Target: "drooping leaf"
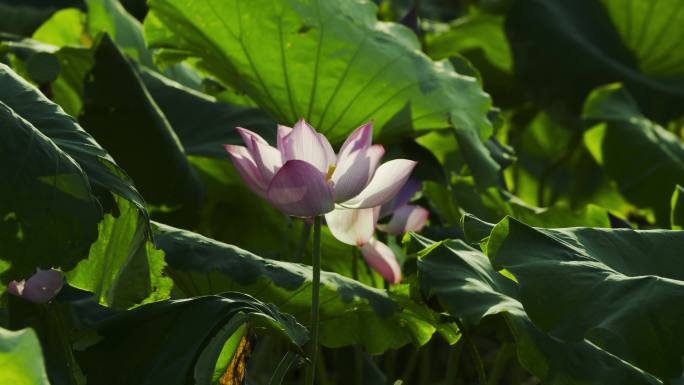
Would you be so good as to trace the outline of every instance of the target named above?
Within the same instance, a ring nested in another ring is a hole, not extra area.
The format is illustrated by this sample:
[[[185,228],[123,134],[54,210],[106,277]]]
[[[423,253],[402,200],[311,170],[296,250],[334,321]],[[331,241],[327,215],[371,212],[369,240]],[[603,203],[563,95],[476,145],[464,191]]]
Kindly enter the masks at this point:
[[[572,120],[579,114],[583,101],[592,89],[607,83],[622,82],[633,95],[646,116],[662,123],[684,113],[684,74],[681,70],[682,54],[677,48],[683,32],[684,4],[677,0],[658,1],[638,0],[626,2],[619,0],[523,0],[513,2],[507,20],[507,30],[514,54],[515,71],[538,102],[558,117]]]
[[[398,24],[377,22],[375,4],[360,1],[344,2],[328,0],[313,3],[304,1],[232,1],[217,3],[209,1],[188,2],[173,0],[150,1],[150,12],[145,21],[145,35],[152,46],[162,48],[160,60],[168,62],[188,58],[198,58],[197,65],[228,85],[243,91],[281,123],[292,124],[302,116],[334,142],[340,142],[350,131],[369,120],[375,121],[376,133],[387,139],[426,130],[452,126],[488,138],[491,128],[485,115],[489,108],[489,98],[482,91],[476,79],[462,76],[455,72],[448,62],[433,62],[420,52],[417,39],[408,29]],[[450,114],[458,119],[449,122]]]
[[[143,199],[123,170],[117,166],[112,157],[84,130],[79,126],[73,118],[65,114],[60,107],[50,101],[35,88],[17,75],[5,65],[0,65],[0,100],[22,117],[53,142],[76,162],[87,176],[92,188],[99,198],[106,199],[103,195],[113,192],[135,204],[143,215],[146,215]]]
[[[645,118],[628,92],[618,85],[610,85],[598,89],[591,94],[587,100],[583,116],[586,121],[594,126],[584,134],[586,146],[608,176],[616,182],[622,194],[629,200],[639,207],[652,209],[658,222],[663,225],[668,225],[670,209],[669,200],[676,184],[684,184],[684,144],[681,139],[657,124]]]
[[[229,290],[236,290],[254,295],[261,300],[271,302],[307,325],[310,317],[311,291],[311,266],[261,258],[247,251],[202,236],[198,234],[157,223],[155,233],[158,244],[166,253],[169,273],[178,289],[188,296],[218,293]],[[334,347],[361,344],[372,354],[378,354],[390,348],[397,348],[411,342],[421,345],[427,342],[436,330],[430,319],[416,313],[411,308],[405,308],[385,291],[373,288],[334,273],[323,272],[321,276],[320,343],[328,347]]]
[[[45,268],[54,267],[70,268],[87,255],[89,246],[97,236],[97,225],[102,215],[102,209],[91,189],[87,175],[79,165],[66,151],[66,146],[61,146],[52,140],[26,119],[4,102],[15,104],[18,93],[12,93],[12,87],[27,87],[14,89],[30,95],[33,91],[5,66],[0,65],[0,135],[3,139],[0,143],[0,178],[3,182],[0,188],[0,242],[3,246],[0,252],[0,260],[12,265],[3,273],[3,282],[10,282],[4,278],[20,279],[32,275],[37,267]]]
[[[135,70],[107,35],[103,35],[95,49],[93,66],[85,85],[85,97],[83,110],[79,119],[86,129],[115,156],[118,162],[127,170],[149,202],[159,206],[164,205],[172,209],[184,208],[189,211],[199,206],[203,192],[200,180],[187,160],[183,147],[167,120],[147,91]]]
[[[205,378],[211,379],[214,367],[204,365],[204,360],[211,358],[217,360],[222,344],[214,346],[209,343],[218,335],[223,336],[223,341],[227,341],[231,335],[245,324],[258,334],[272,334],[280,337],[295,351],[301,352],[301,347],[308,338],[308,333],[292,316],[281,313],[275,306],[263,303],[247,295],[239,293],[223,293],[223,294],[172,301],[162,301],[144,305],[128,311],[113,311],[105,308],[95,309],[92,303],[74,304],[75,315],[82,326],[79,331],[83,337],[76,345],[76,358],[90,385],[118,383],[136,385],[169,384],[185,385],[197,374],[196,365],[207,370]],[[218,346],[218,352],[212,350]],[[199,382],[205,385],[211,382]]]
[[[31,329],[25,329],[17,331],[11,331],[0,327],[0,369],[0,383],[16,385],[49,385],[49,383],[45,369],[41,347],[35,332]]]
[[[533,228],[508,217],[495,227],[489,239],[487,251],[495,266],[506,268],[520,281],[520,299],[533,322],[540,328],[558,340],[572,342],[587,340],[665,381],[681,377],[684,334],[681,324],[684,314],[679,304],[684,296],[684,271],[681,266],[681,251],[684,247],[684,231],[579,228],[561,229]]]
[[[483,253],[458,240],[451,240],[435,243],[423,238],[416,238],[425,248],[419,255],[418,265],[420,287],[427,296],[436,296],[441,304],[448,313],[471,324],[478,324],[483,317],[498,315],[504,317],[516,342],[518,358],[521,364],[544,383],[554,385],[598,385],[608,383],[633,384],[661,384],[658,380],[621,359],[603,350],[586,340],[562,342],[552,338],[537,328],[530,320],[519,300],[519,288],[513,281],[496,271]]]

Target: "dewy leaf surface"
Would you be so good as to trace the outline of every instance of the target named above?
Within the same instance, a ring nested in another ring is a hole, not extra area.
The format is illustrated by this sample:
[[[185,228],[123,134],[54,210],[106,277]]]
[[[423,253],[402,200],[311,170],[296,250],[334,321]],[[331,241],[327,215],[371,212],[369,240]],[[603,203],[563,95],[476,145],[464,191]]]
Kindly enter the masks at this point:
[[[684,144],[680,138],[643,116],[635,102],[624,88],[614,84],[597,89],[588,97],[584,109],[583,118],[593,127],[584,134],[585,143],[592,155],[603,168],[607,175],[616,182],[622,194],[637,206],[654,210],[657,222],[665,226],[669,223],[670,197],[677,184],[684,185]]]
[[[504,317],[516,342],[518,358],[521,364],[544,383],[554,385],[601,385],[610,383],[621,384],[661,384],[657,379],[586,340],[564,342],[554,339],[536,327],[529,318],[520,300],[519,287],[494,269],[489,260],[482,252],[467,245],[459,240],[449,240],[437,243],[418,236],[417,241],[426,248],[417,254],[420,289],[429,297],[436,296],[446,312],[471,324],[477,324],[483,317],[499,314]]]
[[[156,241],[165,252],[170,274],[178,288],[187,295],[203,295],[235,290],[251,294],[261,300],[272,303],[305,323],[310,319],[311,283],[311,266],[261,258],[242,249],[213,240],[191,232],[156,223]],[[324,346],[333,347],[361,344],[372,354],[378,354],[390,348],[398,348],[410,342],[422,344],[428,341],[436,329],[430,322],[409,309],[404,308],[383,290],[373,288],[334,273],[323,272],[321,276],[320,312],[321,342]]]
[[[573,342],[587,340],[608,351],[665,380],[682,377],[681,357],[684,353],[684,310],[680,305],[684,297],[684,271],[682,264],[684,245],[684,231],[579,228],[559,229],[533,228],[508,217],[493,229],[487,248],[489,256],[495,264],[510,271],[520,282],[520,299],[530,317],[537,326],[559,340]]]
[[[302,116],[333,142],[339,142],[353,129],[370,120],[374,121],[377,133],[386,138],[438,128],[455,127],[487,138],[492,130],[485,116],[491,103],[475,78],[458,75],[447,61],[434,62],[419,51],[419,43],[411,31],[398,24],[376,21],[376,6],[372,2],[327,0],[313,1],[260,0],[204,1],[159,0],[150,2],[151,11],[145,21],[145,37],[152,46],[162,48],[160,60],[175,61],[187,58],[199,58],[197,65],[228,85],[243,91],[281,123],[292,124]],[[457,117],[450,125],[449,113]]]

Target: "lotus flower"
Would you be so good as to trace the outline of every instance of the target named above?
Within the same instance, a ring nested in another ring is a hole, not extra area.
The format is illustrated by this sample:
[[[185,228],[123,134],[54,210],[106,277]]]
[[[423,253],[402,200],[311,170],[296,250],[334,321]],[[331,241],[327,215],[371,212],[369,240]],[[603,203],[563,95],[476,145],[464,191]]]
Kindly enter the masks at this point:
[[[8,292],[16,296],[21,297],[31,302],[39,304],[43,304],[48,302],[58,294],[63,285],[63,277],[61,272],[52,269],[44,270],[38,269],[36,273],[27,280],[15,281],[11,281],[7,288]]]
[[[396,196],[382,207],[380,211],[380,218],[390,215],[393,215],[387,224],[378,225],[378,229],[387,233],[394,235],[399,235],[408,232],[419,232],[425,225],[429,216],[429,211],[420,206],[408,204],[411,199],[420,188],[420,183],[410,178]]]
[[[384,152],[384,147],[372,144],[372,123],[362,125],[352,132],[336,155],[326,138],[301,119],[292,128],[278,125],[277,148],[272,147],[259,135],[243,128],[237,128],[246,146],[224,145],[235,167],[248,187],[255,193],[269,201],[272,205],[288,215],[306,218],[318,216],[332,211],[336,204],[348,208],[366,209],[382,205],[396,195],[408,178],[416,162],[404,159],[391,160],[377,167]]]
[[[362,209],[351,209],[339,207],[325,215],[327,225],[335,238],[344,243],[359,247],[367,263],[374,269],[380,273],[387,282],[394,284],[401,280],[401,270],[394,253],[391,248],[373,237],[376,228],[391,234],[402,234],[409,231],[420,231],[426,223],[429,213],[426,209],[419,206],[407,204],[420,187],[418,182],[409,180],[391,200],[381,207]],[[376,225],[379,217],[392,215],[391,219],[387,225]]]
[[[373,237],[380,209],[380,206],[374,208],[358,209],[338,208],[331,212],[325,215],[327,225],[334,237],[344,243],[358,247],[367,263],[383,277],[388,283],[395,284],[401,280],[401,269],[393,252],[388,246]]]

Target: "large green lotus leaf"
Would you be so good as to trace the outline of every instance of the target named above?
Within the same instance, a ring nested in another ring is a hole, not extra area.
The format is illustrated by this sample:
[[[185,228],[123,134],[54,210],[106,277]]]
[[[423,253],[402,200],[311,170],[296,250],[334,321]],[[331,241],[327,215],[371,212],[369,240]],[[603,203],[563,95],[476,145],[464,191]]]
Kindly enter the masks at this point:
[[[0,158],[3,165],[0,169],[0,178],[3,182],[0,191],[0,241],[1,245],[0,260],[12,264],[3,274],[3,282],[9,282],[5,278],[19,279],[35,273],[36,267],[48,268],[53,267],[72,268],[81,259],[87,255],[89,246],[97,238],[97,224],[103,215],[101,206],[92,191],[87,176],[79,165],[69,154],[66,147],[46,136],[49,132],[42,132],[5,102],[14,104],[24,95],[40,95],[4,66],[0,66]],[[41,103],[40,98],[25,102]]]
[[[95,193],[101,201],[107,200],[111,201],[110,192],[115,193],[136,205],[142,215],[147,215],[143,199],[123,170],[117,166],[112,157],[84,130],[77,123],[75,119],[65,114],[61,108],[49,100],[34,87],[6,66],[0,64],[0,100],[20,116],[30,123],[47,138],[74,160],[86,175]]]
[[[340,142],[351,130],[372,119],[380,136],[389,139],[414,132],[453,126],[486,138],[492,131],[486,115],[491,103],[475,78],[458,75],[448,62],[433,62],[419,50],[419,43],[411,31],[401,25],[376,21],[376,6],[371,2],[326,0],[314,2],[307,1],[263,0],[217,2],[208,0],[190,2],[178,0],[150,1],[151,11],[145,21],[145,36],[152,47],[163,48],[160,59],[167,62],[196,57],[200,67],[226,84],[246,93],[281,123],[292,124],[302,116],[334,142]]]
[[[561,229],[533,228],[508,217],[498,224],[491,233],[487,247],[488,254],[496,266],[504,267],[520,281],[520,299],[533,322],[540,328],[559,340],[574,342],[586,339],[606,350],[667,381],[681,377],[684,339],[684,309],[679,305],[684,297],[684,272],[681,261],[684,244],[684,231],[579,228]]]
[[[671,200],[671,217],[670,221],[672,229],[680,230],[684,229],[684,187],[677,185],[677,186]]]
[[[645,118],[627,91],[618,85],[610,85],[598,89],[591,94],[587,100],[583,116],[588,123],[594,126],[584,134],[585,143],[592,155],[603,168],[607,175],[617,183],[620,191],[626,198],[639,207],[653,209],[657,222],[665,226],[669,225],[670,206],[669,202],[672,192],[677,184],[684,184],[684,144],[678,137],[657,124]]]
[[[235,290],[251,294],[261,300],[273,303],[284,311],[294,315],[301,322],[308,324],[310,317],[311,291],[311,266],[261,258],[245,250],[210,239],[195,233],[158,224],[155,231],[157,243],[165,251],[169,275],[174,279],[175,287],[188,296],[219,293],[228,290]],[[334,273],[323,272],[321,276],[320,311],[321,344],[328,347],[336,347],[361,344],[372,354],[379,354],[390,348],[397,348],[411,342],[421,345],[427,342],[435,331],[434,320],[403,306],[385,291],[367,286],[353,280]]]
[[[191,155],[227,159],[227,154],[224,148],[223,144],[238,144],[245,145],[234,128],[240,126],[258,133],[275,143],[276,123],[264,112],[256,108],[236,106],[218,101],[212,97],[186,87],[153,71],[140,67],[140,74],[145,86],[157,105],[162,111],[184,147],[187,154]]]
[[[172,209],[193,209],[200,205],[203,192],[201,181],[187,159],[182,145],[165,117],[147,91],[137,72],[105,33],[99,41],[94,51],[94,64],[88,75],[85,85],[85,97],[83,110],[79,118],[84,127],[111,153],[133,178],[148,202],[160,206],[164,205]]]
[[[606,9],[625,46],[632,52],[636,59],[638,67],[644,73],[656,77],[683,76],[684,52],[678,49],[684,30],[684,3],[680,0],[660,0],[656,1],[642,0],[631,1],[627,4],[620,0],[600,0]]]
[[[208,363],[217,361],[224,342],[229,342],[230,336],[244,325],[258,334],[274,334],[285,340],[293,350],[301,352],[300,346],[309,338],[306,329],[291,316],[280,312],[275,306],[263,303],[243,293],[223,293],[219,295],[204,296],[174,301],[162,301],[144,305],[128,311],[115,311],[105,308],[97,308],[91,303],[73,304],[82,339],[74,344],[76,359],[89,384],[97,385],[120,384],[143,385],[169,384],[184,385],[188,383],[210,385],[214,367]],[[192,378],[204,380],[195,382]]]
[[[25,329],[17,331],[12,331],[0,328],[0,368],[0,383],[16,385],[50,385],[46,372],[40,343],[35,333],[32,329]]]
[[[127,308],[140,303],[168,298],[172,283],[170,279],[161,275],[165,265],[163,252],[156,249],[149,238],[147,223],[138,214],[136,208],[127,201],[118,198],[118,215],[106,214],[99,226],[99,237],[92,245],[87,259],[83,260],[71,271],[66,274],[69,285],[92,292],[101,304],[116,308]]]
[[[581,110],[582,102],[592,89],[610,82],[622,82],[633,95],[646,116],[661,123],[684,113],[684,76],[681,65],[684,53],[674,48],[679,46],[684,29],[682,21],[684,4],[678,0],[655,1],[649,0],[635,0],[627,2],[619,0],[523,0],[513,2],[507,21],[508,35],[512,45],[516,72],[538,101],[556,116],[575,119]]]
[[[535,327],[519,300],[519,288],[514,282],[496,271],[483,253],[459,240],[449,240],[435,243],[424,238],[415,238],[426,248],[418,253],[419,284],[422,290],[429,297],[435,296],[448,313],[471,324],[476,324],[484,317],[498,314],[504,317],[516,342],[518,358],[521,364],[544,383],[554,385],[600,385],[609,383],[630,384],[661,384],[658,380],[617,357],[603,350],[586,340],[563,342],[556,340]]]

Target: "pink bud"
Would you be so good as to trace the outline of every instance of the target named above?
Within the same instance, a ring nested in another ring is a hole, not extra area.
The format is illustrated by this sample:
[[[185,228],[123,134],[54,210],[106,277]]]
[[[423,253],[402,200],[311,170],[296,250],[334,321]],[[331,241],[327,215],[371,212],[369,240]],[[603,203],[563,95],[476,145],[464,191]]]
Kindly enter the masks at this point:
[[[62,273],[54,269],[42,270],[38,269],[36,273],[27,280],[15,281],[11,281],[8,286],[7,291],[14,295],[25,299],[34,303],[41,304],[48,302],[58,294],[63,285],[63,278]]]

